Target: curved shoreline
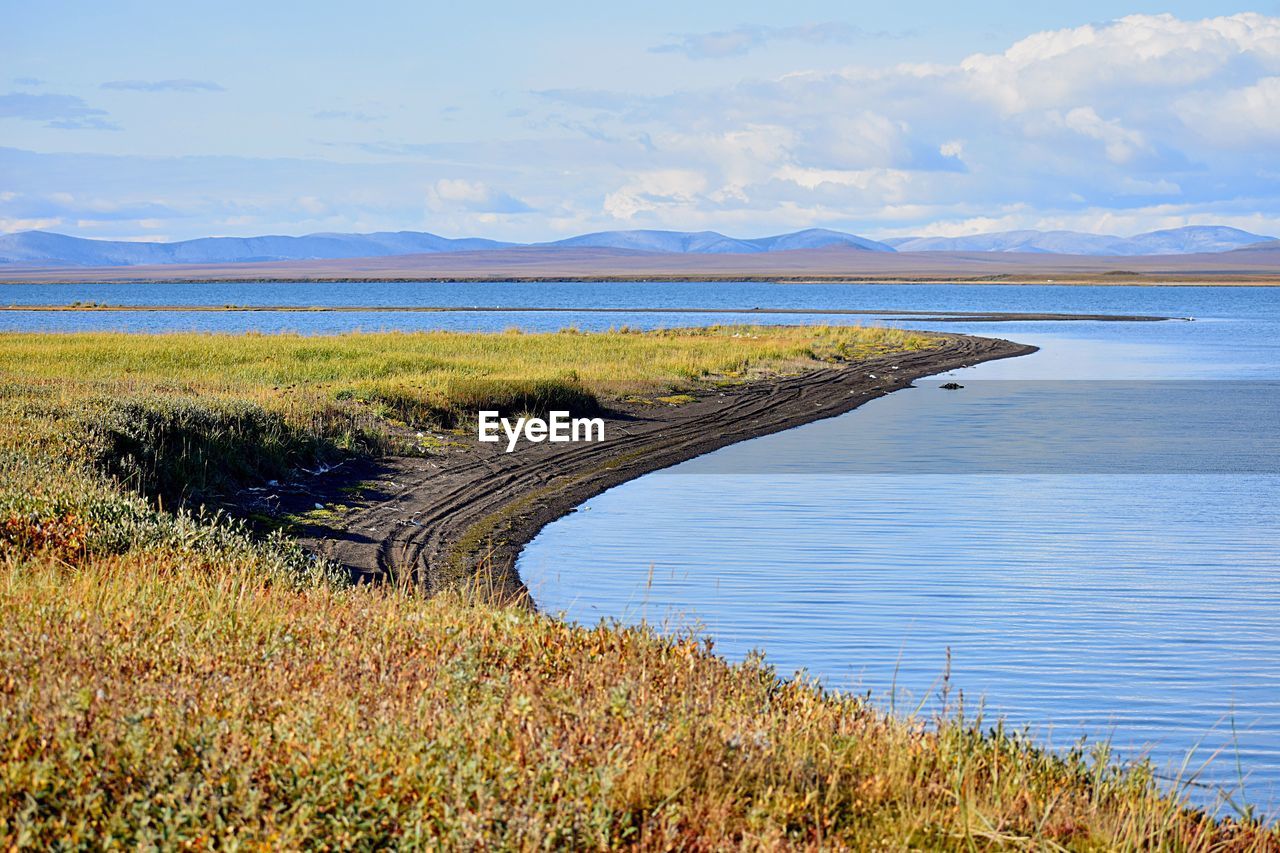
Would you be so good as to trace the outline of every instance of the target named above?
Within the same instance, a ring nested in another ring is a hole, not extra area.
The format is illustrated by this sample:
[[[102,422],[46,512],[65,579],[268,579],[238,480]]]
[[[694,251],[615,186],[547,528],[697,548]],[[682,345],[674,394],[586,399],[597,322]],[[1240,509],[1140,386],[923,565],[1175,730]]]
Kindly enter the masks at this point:
[[[318,504],[342,506],[329,517],[311,520],[296,533],[303,546],[346,567],[359,582],[393,581],[429,593],[479,576],[498,597],[532,603],[514,565],[521,550],[542,528],[608,488],[735,443],[841,414],[929,375],[982,362],[1030,354],[1037,348],[1000,339],[934,333],[943,342],[933,349],[887,355],[781,378],[691,392],[692,401],[678,405],[615,403],[605,417],[605,442],[577,444],[525,443],[509,454],[500,445],[479,443],[473,435],[433,456],[359,460],[306,481],[278,507],[283,512],[301,512]]]

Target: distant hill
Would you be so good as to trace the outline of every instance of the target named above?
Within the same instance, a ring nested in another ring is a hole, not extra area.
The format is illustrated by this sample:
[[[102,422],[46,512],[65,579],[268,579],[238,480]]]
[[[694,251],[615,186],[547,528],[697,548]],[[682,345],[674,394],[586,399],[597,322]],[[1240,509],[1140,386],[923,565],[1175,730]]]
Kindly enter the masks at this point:
[[[880,252],[896,251],[885,243],[841,232],[824,229],[809,229],[801,231],[747,241],[761,247],[765,251],[789,251],[832,247],[836,246]]]
[[[1028,230],[987,233],[960,237],[896,238],[883,241],[901,252],[941,251],[946,252],[1008,252],[1103,256],[1163,255],[1225,252],[1276,239],[1224,226],[1189,226],[1180,228],[1149,232],[1126,238],[1117,236],[1068,231],[1042,231]]]
[[[479,251],[511,248],[604,249],[687,255],[755,254],[830,249],[872,253],[963,252],[1023,253],[1095,256],[1165,255],[1226,252],[1276,239],[1222,226],[1193,226],[1139,234],[1130,238],[1065,231],[1014,231],[949,238],[897,238],[880,242],[852,234],[824,229],[812,229],[752,239],[735,238],[711,231],[692,232],[640,230],[598,232],[530,246],[478,238],[451,239],[424,232],[320,233],[302,236],[214,237],[167,243],[93,240],[40,231],[28,231],[0,236],[0,265],[49,267],[64,266],[97,267],[182,264],[219,264],[352,259]]]
[[[1130,242],[1138,245],[1143,250],[1142,254],[1162,255],[1169,254],[1214,253],[1229,251],[1272,241],[1277,238],[1259,235],[1226,226],[1191,226],[1150,232],[1130,238]]]
[[[93,267],[30,267],[0,266],[0,283],[235,280],[330,281],[399,280],[444,281],[547,281],[615,279],[629,281],[752,280],[921,281],[994,280],[1034,283],[1051,279],[1061,283],[1218,282],[1275,284],[1280,281],[1280,242],[1226,252],[1127,257],[984,252],[875,252],[839,246],[793,251],[733,253],[656,252],[609,248],[515,247],[493,251],[441,252],[394,256],[251,263]]]
[[[365,234],[320,233],[300,237],[280,236],[203,238],[171,243],[93,240],[39,231],[0,235],[0,262],[16,265],[118,266],[137,265],[227,263],[372,257],[503,248],[511,244],[478,238],[450,239],[423,232],[381,232]]]
[[[0,264],[31,266],[109,266],[237,263],[377,257],[498,249],[521,245],[478,238],[451,239],[424,232],[380,232],[367,234],[321,233],[302,236],[216,237],[169,243],[93,240],[40,231],[30,231],[0,236]],[[811,229],[797,232],[747,240],[732,238],[715,232],[631,231],[598,232],[536,246],[571,248],[612,248],[664,253],[697,254],[732,254],[783,251],[837,246],[866,251],[893,252],[891,247],[862,237],[823,229]]]
[[[650,230],[610,231],[587,234],[539,245],[573,248],[610,248],[672,253],[711,254],[740,254],[820,248],[839,246],[869,251],[892,252],[893,248],[883,243],[850,234],[824,229],[808,229],[803,231],[752,239],[731,238],[714,231],[686,232]]]

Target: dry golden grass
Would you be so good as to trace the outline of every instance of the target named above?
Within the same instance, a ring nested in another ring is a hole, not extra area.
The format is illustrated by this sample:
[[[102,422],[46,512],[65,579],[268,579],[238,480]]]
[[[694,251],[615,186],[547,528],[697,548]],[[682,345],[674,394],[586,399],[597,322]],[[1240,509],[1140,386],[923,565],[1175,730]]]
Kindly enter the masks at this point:
[[[663,639],[644,629],[575,626],[518,610],[476,605],[455,594],[424,601],[382,590],[266,585],[245,564],[186,563],[164,552],[92,560],[73,571],[51,559],[6,560],[0,567],[0,835],[5,846],[371,848],[386,846],[723,848],[826,847],[892,848],[1267,849],[1278,837],[1259,828],[1215,823],[1159,794],[1145,769],[1122,771],[1079,755],[1054,758],[1003,732],[985,734],[953,718],[931,731],[797,681],[784,681],[756,662],[730,666],[693,638]]]

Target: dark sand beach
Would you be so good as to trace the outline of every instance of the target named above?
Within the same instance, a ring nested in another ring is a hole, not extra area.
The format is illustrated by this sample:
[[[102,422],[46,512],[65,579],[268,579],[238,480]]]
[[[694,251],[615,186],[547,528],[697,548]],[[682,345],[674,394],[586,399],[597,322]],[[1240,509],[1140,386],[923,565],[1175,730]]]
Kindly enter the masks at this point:
[[[605,416],[605,441],[579,444],[520,443],[514,452],[505,452],[505,443],[480,443],[472,431],[429,456],[359,460],[276,491],[271,509],[281,513],[306,513],[318,504],[337,508],[318,520],[312,515],[295,533],[311,551],[344,564],[359,580],[414,584],[429,592],[477,573],[503,595],[524,599],[528,595],[513,566],[519,552],[545,525],[612,486],[736,442],[847,412],[866,402],[910,385],[914,379],[981,362],[1030,354],[1036,348],[1003,340],[961,335],[942,335],[943,344],[933,349],[889,355],[788,377],[690,393],[694,399],[676,406],[659,402],[614,404]],[[260,503],[259,495],[244,498]]]

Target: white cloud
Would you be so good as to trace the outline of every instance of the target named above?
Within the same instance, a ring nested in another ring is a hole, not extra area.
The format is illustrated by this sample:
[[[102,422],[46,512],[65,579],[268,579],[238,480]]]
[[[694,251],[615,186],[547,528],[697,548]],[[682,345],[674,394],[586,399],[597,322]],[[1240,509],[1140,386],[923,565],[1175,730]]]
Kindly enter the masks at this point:
[[[775,41],[798,41],[810,44],[849,44],[864,38],[889,38],[893,34],[882,32],[870,33],[853,24],[841,22],[824,22],[786,27],[771,27],[755,25],[743,25],[731,30],[685,34],[673,41],[650,48],[653,53],[680,53],[691,59],[719,59],[740,56]]]
[[[1122,164],[1130,162],[1136,153],[1151,149],[1142,133],[1124,128],[1118,120],[1103,120],[1092,107],[1077,107],[1064,114],[1050,113],[1051,119],[1066,128],[1088,138],[1096,140],[1103,143],[1107,158],[1113,163]]]
[[[1125,97],[1134,86],[1155,92],[1174,92],[1212,80],[1245,58],[1263,68],[1280,68],[1280,20],[1253,12],[1186,22],[1170,15],[1132,15],[1101,26],[1092,25],[1034,34],[1018,42],[1001,54],[974,54],[960,63],[959,72],[974,95],[992,100],[1006,113],[1073,105],[1103,97]]]
[[[641,189],[627,176],[608,197],[605,213],[654,224],[708,215],[753,217],[783,226],[786,213],[823,214],[868,230],[910,217],[909,210],[950,223],[1004,221],[1011,227],[1033,227],[1042,220],[1098,220],[1098,209],[1138,210],[1155,221],[1155,204],[1181,202],[1173,216],[1241,216],[1280,208],[1280,181],[1271,152],[1280,127],[1280,18],[1248,13],[1187,21],[1168,15],[1136,15],[1105,23],[1032,34],[1001,52],[974,54],[952,65],[923,63],[804,71],[717,89],[645,96],[595,91],[546,93],[571,110],[580,110],[600,139],[643,135],[651,146],[625,164],[696,172],[706,186],[699,191],[687,180],[678,193]]]
[[[428,208],[438,212],[461,211],[488,214],[515,214],[531,212],[532,208],[524,202],[505,192],[497,190],[485,183],[463,179],[440,179],[427,191],[426,198]]]
[[[1146,180],[1129,177],[1124,177],[1117,188],[1117,192],[1127,195],[1162,196],[1179,196],[1182,192],[1181,186],[1167,179]]]
[[[1280,234],[1280,217],[1259,213],[1240,214],[1234,213],[1199,212],[1187,205],[1166,204],[1140,207],[1121,211],[1097,208],[1091,208],[1069,213],[1045,214],[1023,206],[1016,206],[997,216],[979,216],[962,219],[936,221],[922,227],[898,227],[884,230],[881,236],[959,237],[991,232],[1033,229],[1047,231],[1062,230],[1126,236],[1147,231],[1179,227],[1186,225],[1224,225],[1262,234]]]
[[[905,196],[910,177],[906,171],[894,169],[837,170],[805,168],[787,164],[776,172],[777,179],[790,182],[805,189],[814,190],[824,185],[854,189],[870,195],[873,203],[901,200]]]
[[[1210,99],[1199,94],[1181,98],[1176,106],[1177,113],[1195,133],[1217,144],[1232,148],[1255,145],[1260,141],[1280,142],[1280,75],[1264,78],[1249,86],[1225,91]]]
[[[695,204],[698,196],[707,188],[708,183],[706,178],[700,171],[670,169],[642,173],[604,198],[603,207],[605,213],[618,220],[631,220],[639,214],[663,211],[677,214],[681,209]]]
[[[0,217],[0,233],[10,233],[31,230],[45,230],[57,227],[63,224],[63,219],[54,217],[26,219]]]
[[[328,212],[329,206],[322,200],[314,196],[309,195],[299,197],[296,203],[299,208],[305,212],[313,216],[322,214]]]

